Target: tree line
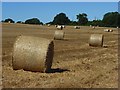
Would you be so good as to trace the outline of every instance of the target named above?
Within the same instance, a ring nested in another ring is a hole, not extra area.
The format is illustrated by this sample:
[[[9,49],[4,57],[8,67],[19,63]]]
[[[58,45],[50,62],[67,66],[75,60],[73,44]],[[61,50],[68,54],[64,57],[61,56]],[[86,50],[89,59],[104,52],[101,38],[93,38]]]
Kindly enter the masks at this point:
[[[87,17],[88,15],[86,13],[82,13],[77,15],[76,16],[77,21],[72,21],[67,17],[65,13],[60,13],[55,16],[53,20],[53,21],[47,23],[45,24],[58,25],[56,24],[61,25],[86,25],[84,26],[88,25],[86,26],[91,25],[95,26],[108,27],[118,27],[116,26],[120,27],[120,14],[117,12],[109,12],[104,15],[102,20],[97,20],[89,21]],[[24,22],[20,21],[18,21],[15,23],[29,24],[39,25],[43,25],[43,21],[42,23],[38,18],[30,18],[32,19],[28,19]],[[7,22],[14,23],[16,22],[11,19],[9,17],[8,19],[2,20],[2,22]]]

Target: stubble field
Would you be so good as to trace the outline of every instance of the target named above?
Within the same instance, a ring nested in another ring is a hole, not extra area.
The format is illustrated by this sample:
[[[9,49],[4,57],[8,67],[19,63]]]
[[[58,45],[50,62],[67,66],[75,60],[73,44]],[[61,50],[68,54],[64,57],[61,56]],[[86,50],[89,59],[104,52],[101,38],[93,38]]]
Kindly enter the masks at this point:
[[[13,45],[15,40],[18,35],[25,35],[36,36],[44,38],[52,39],[52,41],[54,37],[54,33],[56,29],[54,25],[49,27],[45,26],[17,24],[3,24],[2,27],[2,71],[3,87],[8,88],[60,88],[117,88],[118,86],[118,31],[115,27],[113,32],[104,32],[104,27],[96,27],[96,29],[93,29],[88,26],[81,26],[81,29],[74,29],[73,26],[66,26],[65,30],[64,28],[65,34],[64,40],[54,40],[54,56],[53,60],[52,69],[54,69],[54,73],[47,73],[33,72],[21,70],[13,70],[12,67],[12,55]],[[89,38],[92,33],[101,34],[105,35],[104,36],[104,46],[102,47],[90,47],[89,44]]]

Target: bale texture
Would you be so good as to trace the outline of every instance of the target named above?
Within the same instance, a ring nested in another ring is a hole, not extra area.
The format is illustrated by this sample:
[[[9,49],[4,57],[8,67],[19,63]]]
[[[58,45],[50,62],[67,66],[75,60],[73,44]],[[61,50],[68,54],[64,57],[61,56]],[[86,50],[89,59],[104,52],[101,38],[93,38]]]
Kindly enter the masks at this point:
[[[54,45],[53,41],[46,39],[37,37],[29,36],[18,36],[14,44],[13,53],[13,57],[12,61],[13,69],[15,70],[22,69],[32,71],[46,72],[50,70],[52,65],[52,63],[54,52]]]
[[[63,40],[64,38],[64,36],[65,32],[60,30],[57,30],[56,32],[55,30],[54,39],[59,40]]]
[[[94,47],[101,46],[102,47],[103,46],[103,42],[104,36],[101,34],[93,34],[90,36],[89,45],[90,46],[96,46]]]

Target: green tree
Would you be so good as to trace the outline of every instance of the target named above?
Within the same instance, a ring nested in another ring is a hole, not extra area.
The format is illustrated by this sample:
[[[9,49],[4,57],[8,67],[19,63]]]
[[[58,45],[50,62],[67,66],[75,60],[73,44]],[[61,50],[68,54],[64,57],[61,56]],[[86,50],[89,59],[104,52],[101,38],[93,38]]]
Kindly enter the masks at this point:
[[[7,20],[6,18],[4,22],[8,22],[6,23],[11,22],[9,23],[14,23],[16,22],[11,19],[9,17]]]
[[[44,23],[40,22],[40,20],[36,18],[31,18],[33,19],[29,19],[25,21],[25,24],[32,24],[39,25]]]
[[[53,22],[49,22],[45,24],[51,24],[52,26]]]
[[[106,13],[103,18],[103,20],[102,20],[105,26],[114,26],[112,27],[116,26],[114,27],[119,26],[120,26],[120,14],[117,12],[108,12],[110,13]]]
[[[120,28],[120,13],[117,20],[117,26],[119,26]]]
[[[22,21],[18,21],[15,23],[24,23]]]
[[[71,21],[69,25],[78,25],[78,22],[76,21]]]
[[[84,25],[87,24],[88,20],[87,15],[86,13],[84,13],[76,15],[78,20],[78,24]]]
[[[67,14],[61,13],[57,14],[54,18],[53,23],[52,21],[53,24],[66,25],[70,23],[70,19],[65,15]]]
[[[0,21],[3,22],[4,22],[4,20]]]
[[[91,25],[95,26],[99,25],[97,26],[104,26],[103,22],[101,21],[103,20],[93,20],[91,24]]]

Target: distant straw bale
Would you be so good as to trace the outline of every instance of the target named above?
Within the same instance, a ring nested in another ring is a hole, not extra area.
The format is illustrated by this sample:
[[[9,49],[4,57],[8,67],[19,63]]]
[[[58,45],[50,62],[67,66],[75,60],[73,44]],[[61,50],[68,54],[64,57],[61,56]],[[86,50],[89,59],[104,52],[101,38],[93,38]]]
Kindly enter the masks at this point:
[[[64,38],[64,36],[65,32],[60,30],[56,30],[54,35],[54,39],[59,40],[63,40]]]
[[[80,29],[80,26],[74,26],[74,29]]]
[[[102,47],[103,46],[103,42],[104,36],[101,34],[91,34],[89,42],[89,46],[96,46],[94,47],[101,46]]]

